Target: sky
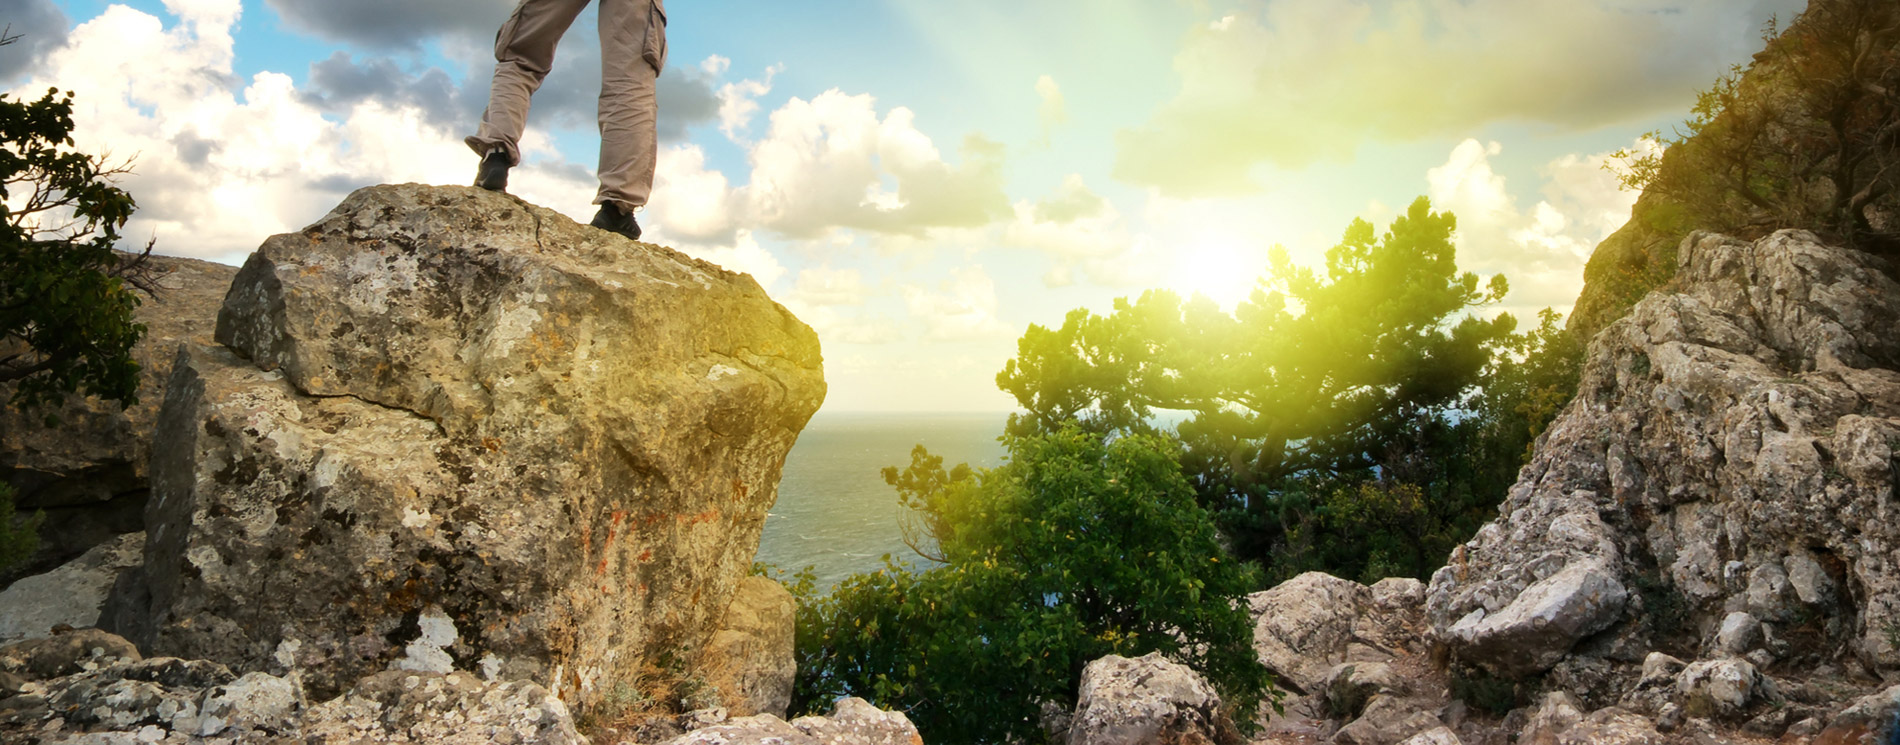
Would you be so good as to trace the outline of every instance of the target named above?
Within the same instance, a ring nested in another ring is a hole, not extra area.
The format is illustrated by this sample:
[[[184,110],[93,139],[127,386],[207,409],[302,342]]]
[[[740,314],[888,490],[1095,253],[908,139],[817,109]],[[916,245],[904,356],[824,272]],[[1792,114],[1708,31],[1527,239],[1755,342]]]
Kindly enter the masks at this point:
[[[1804,0],[856,0],[673,0],[668,9],[669,60],[660,82],[660,150],[655,192],[639,218],[647,239],[748,274],[820,335],[829,390],[824,412],[1007,411],[1015,405],[993,382],[1029,324],[1058,325],[1074,307],[1107,313],[1114,299],[1160,287],[1206,294],[1229,307],[1248,291],[1274,245],[1314,265],[1355,217],[1383,225],[1419,195],[1458,215],[1459,267],[1511,282],[1501,309],[1526,321],[1542,308],[1570,309],[1591,249],[1626,220],[1633,199],[1602,166],[1610,154],[1685,119],[1696,92],[1761,48],[1762,24],[1798,14]],[[463,144],[485,106],[496,32],[515,0],[0,0],[0,22],[21,40],[0,49],[0,91],[36,98],[50,86],[76,92],[76,147],[132,164],[122,183],[141,207],[124,234],[163,253],[238,264],[266,238],[313,223],[355,189],[381,183],[471,184],[478,160]],[[552,73],[536,96],[510,192],[585,222],[594,213],[599,46],[591,8],[561,42]]]

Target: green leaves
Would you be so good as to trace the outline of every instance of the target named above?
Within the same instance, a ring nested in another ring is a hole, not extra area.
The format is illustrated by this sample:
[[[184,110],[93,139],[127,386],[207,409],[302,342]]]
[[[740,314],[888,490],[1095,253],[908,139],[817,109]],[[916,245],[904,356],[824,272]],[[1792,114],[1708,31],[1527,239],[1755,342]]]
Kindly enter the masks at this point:
[[[1244,565],[1226,559],[1211,522],[1175,462],[1179,443],[1157,435],[1127,435],[1109,438],[1068,425],[1048,434],[1005,438],[1012,457],[1006,466],[973,473],[962,467],[948,471],[922,448],[914,451],[910,468],[884,472],[913,508],[936,511],[924,520],[944,527],[935,536],[945,565],[918,573],[898,566],[845,580],[829,596],[800,603],[800,674],[795,705],[818,710],[842,694],[869,695],[881,706],[905,709],[931,742],[1041,740],[1037,714],[1042,701],[1070,708],[1085,663],[1110,653],[1136,655],[1159,650],[1203,672],[1247,722],[1261,699],[1277,697],[1251,649],[1251,625],[1243,597],[1257,580]]]
[[[139,369],[129,353],[146,329],[133,316],[140,299],[125,280],[144,257],[127,258],[114,250],[119,232],[137,207],[130,195],[110,183],[122,171],[107,167],[101,159],[71,150],[72,98],[55,90],[32,104],[0,96],[0,212],[0,354],[0,382],[16,383],[10,404],[18,407],[56,406],[69,394],[96,395],[128,406],[135,402]]]

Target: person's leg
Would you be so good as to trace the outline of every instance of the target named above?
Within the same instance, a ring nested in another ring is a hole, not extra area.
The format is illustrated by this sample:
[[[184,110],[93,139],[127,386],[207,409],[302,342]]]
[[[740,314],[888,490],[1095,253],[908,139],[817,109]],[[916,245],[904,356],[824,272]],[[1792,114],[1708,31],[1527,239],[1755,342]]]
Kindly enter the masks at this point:
[[[602,88],[599,104],[599,124],[602,140],[598,173],[600,186],[595,204],[611,204],[628,212],[647,203],[652,189],[657,151],[657,77],[664,64],[666,51],[664,6],[659,0],[601,0],[599,25],[603,64]]]
[[[491,96],[476,135],[465,138],[465,143],[480,156],[500,148],[506,153],[509,166],[520,163],[518,143],[524,131],[532,93],[539,87],[552,66],[558,41],[589,0],[522,0],[515,11],[498,31],[495,49],[497,63],[491,85]]]

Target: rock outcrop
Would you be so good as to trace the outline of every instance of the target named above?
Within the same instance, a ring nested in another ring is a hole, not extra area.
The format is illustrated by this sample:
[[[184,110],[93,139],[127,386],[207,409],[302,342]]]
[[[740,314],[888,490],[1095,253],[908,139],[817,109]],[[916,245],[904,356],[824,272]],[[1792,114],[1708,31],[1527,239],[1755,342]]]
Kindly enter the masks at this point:
[[[113,623],[149,653],[215,661],[235,671],[297,676],[315,699],[331,698],[386,670],[536,682],[583,711],[663,650],[704,649],[749,565],[789,447],[825,395],[816,336],[746,277],[654,246],[629,242],[510,197],[470,188],[405,185],[364,188],[305,231],[269,238],[240,271],[219,314],[215,345],[190,344],[178,354],[157,426],[143,575],[115,589]]]
[[[135,317],[148,329],[131,354],[141,368],[137,404],[127,407],[90,398],[71,397],[59,409],[22,412],[11,406],[0,407],[0,477],[16,490],[17,507],[23,512],[42,511],[47,517],[40,530],[41,550],[25,564],[0,576],[0,587],[10,580],[52,569],[119,535],[142,530],[149,483],[146,467],[151,450],[151,436],[179,343],[209,343],[220,306],[237,268],[185,258],[151,255],[147,260],[155,293],[143,299]],[[48,413],[58,417],[59,426],[46,427],[42,420]],[[11,387],[0,385],[0,398],[11,397]]]
[[[1869,255],[1824,246],[1808,233],[1785,231],[1751,244],[1712,234],[1694,234],[1685,243],[1675,292],[1653,294],[1593,341],[1578,396],[1553,424],[1494,521],[1452,555],[1430,584],[1428,611],[1435,629],[1460,659],[1513,678],[1551,670],[1568,657],[1598,658],[1633,666],[1657,649],[1694,656],[1705,650],[1738,657],[1760,650],[1755,662],[1843,660],[1869,673],[1900,675],[1900,503],[1894,495],[1900,442],[1900,288]]]

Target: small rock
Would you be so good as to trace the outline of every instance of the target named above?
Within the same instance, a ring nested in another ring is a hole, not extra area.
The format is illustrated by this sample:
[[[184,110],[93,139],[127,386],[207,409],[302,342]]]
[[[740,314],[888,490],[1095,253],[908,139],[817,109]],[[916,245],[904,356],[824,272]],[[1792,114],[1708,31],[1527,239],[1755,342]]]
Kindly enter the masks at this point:
[[[1463,745],[1462,741],[1449,727],[1440,726],[1435,728],[1415,735],[1403,741],[1398,745]]]
[[[1430,713],[1420,710],[1414,702],[1398,696],[1380,695],[1372,698],[1361,716],[1339,729],[1332,741],[1341,745],[1384,745],[1401,741],[1423,732],[1442,727],[1443,723]]]
[[[1783,562],[1789,585],[1801,602],[1812,607],[1833,602],[1835,592],[1834,583],[1820,563],[1808,552],[1799,552],[1786,557]]]
[[[1719,654],[1734,656],[1740,656],[1751,650],[1761,638],[1762,630],[1762,623],[1748,612],[1732,612],[1725,617],[1716,636],[1715,651]]]
[[[1566,692],[1559,691],[1547,694],[1524,727],[1518,741],[1524,743],[1556,745],[1563,735],[1583,721],[1582,705],[1575,697]]]
[[[1676,675],[1686,667],[1687,663],[1677,658],[1661,652],[1652,652],[1644,659],[1642,678],[1643,683],[1664,680],[1673,681]]]
[[[1743,660],[1725,659],[1726,660],[1700,661],[1689,665],[1677,676],[1677,691],[1685,701],[1684,708],[1690,716],[1703,717],[1734,718],[1740,716],[1755,699],[1764,679],[1753,665]]]
[[[738,583],[719,631],[714,634],[699,665],[719,686],[725,703],[735,717],[763,713],[784,717],[791,700],[796,669],[794,650],[795,601],[790,592],[773,580],[760,576],[748,576]]]
[[[1337,717],[1349,720],[1360,716],[1370,699],[1379,695],[1403,695],[1406,691],[1405,682],[1389,665],[1381,662],[1360,662],[1337,665],[1329,672],[1321,694],[1329,711]]]
[[[1821,733],[1826,726],[1819,718],[1809,717],[1790,725],[1785,731],[1783,735],[1799,737],[1812,737]]]
[[[1673,732],[1681,726],[1685,718],[1685,712],[1680,705],[1673,703],[1666,703],[1662,707],[1656,719],[1655,725],[1657,730],[1664,733]]]

